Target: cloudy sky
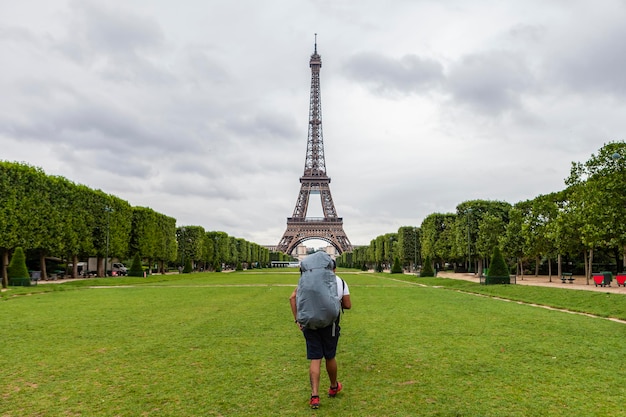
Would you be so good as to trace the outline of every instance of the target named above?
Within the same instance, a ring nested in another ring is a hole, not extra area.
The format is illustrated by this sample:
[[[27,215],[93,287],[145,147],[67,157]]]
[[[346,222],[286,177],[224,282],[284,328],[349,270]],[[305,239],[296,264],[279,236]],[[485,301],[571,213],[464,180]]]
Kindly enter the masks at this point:
[[[390,1],[358,0],[98,0],[0,0],[0,159],[26,162],[43,170],[176,218],[178,225],[198,225],[261,244],[277,244],[294,209],[305,162],[310,86],[309,58],[313,51],[315,32],[323,62],[321,77],[323,125],[326,165],[335,206],[351,242],[358,246],[402,226],[418,226],[428,214],[454,212],[457,204],[472,199],[504,200],[513,203],[563,189],[572,161],[585,161],[606,142],[623,139],[626,131],[626,0],[398,0]],[[321,215],[321,203],[312,199],[309,216]]]

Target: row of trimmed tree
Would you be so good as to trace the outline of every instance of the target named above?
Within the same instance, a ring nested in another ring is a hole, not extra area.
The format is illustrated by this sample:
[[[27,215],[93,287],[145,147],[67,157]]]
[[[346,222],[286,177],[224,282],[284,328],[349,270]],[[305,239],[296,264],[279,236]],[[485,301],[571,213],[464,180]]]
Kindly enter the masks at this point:
[[[131,259],[137,253],[147,265],[158,264],[161,271],[165,271],[168,264],[179,262],[183,266],[186,259],[205,268],[243,263],[268,264],[270,257],[269,250],[259,245],[230,236],[223,232],[205,232],[201,226],[176,227],[175,219],[145,207],[133,207],[127,202],[115,196],[74,183],[62,177],[46,175],[41,169],[21,163],[0,161],[0,257],[3,288],[8,285],[7,265],[15,248],[22,247],[26,253],[38,257],[42,279],[47,276],[46,259],[54,257],[73,265],[71,275],[78,276],[78,261],[92,257],[97,257],[97,276],[105,276],[105,258]]]
[[[459,270],[481,272],[497,245],[505,256],[512,271],[523,276],[525,270],[534,270],[536,275],[541,265],[547,268],[548,274],[567,272],[579,264],[589,280],[594,269],[611,267],[620,271],[626,269],[626,150],[626,142],[610,142],[604,146],[585,163],[573,163],[569,177],[565,181],[566,189],[511,205],[507,202],[483,200],[464,201],[458,205],[455,213],[434,213],[427,216],[419,226],[404,226],[396,232],[379,236],[372,240],[369,246],[357,247],[353,253],[344,253],[338,260],[338,265],[381,269],[386,265],[391,265],[397,257],[408,271],[428,257],[435,266],[453,265]],[[558,267],[556,271],[552,270],[552,262]]]

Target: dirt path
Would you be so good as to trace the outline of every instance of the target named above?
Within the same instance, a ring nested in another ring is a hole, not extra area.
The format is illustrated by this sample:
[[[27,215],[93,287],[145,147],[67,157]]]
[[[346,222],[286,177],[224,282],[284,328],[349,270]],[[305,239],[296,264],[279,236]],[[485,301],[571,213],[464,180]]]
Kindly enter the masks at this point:
[[[596,287],[592,279],[588,285],[584,276],[574,276],[574,283],[563,283],[559,277],[555,275],[552,276],[552,283],[547,276],[543,276],[525,275],[523,281],[519,275],[516,279],[516,285],[529,285],[580,290],[595,291],[609,293],[626,294],[626,287],[618,287],[617,282],[613,280],[610,287]],[[478,283],[480,282],[477,275],[466,273],[440,272],[437,274],[440,277],[466,280]]]

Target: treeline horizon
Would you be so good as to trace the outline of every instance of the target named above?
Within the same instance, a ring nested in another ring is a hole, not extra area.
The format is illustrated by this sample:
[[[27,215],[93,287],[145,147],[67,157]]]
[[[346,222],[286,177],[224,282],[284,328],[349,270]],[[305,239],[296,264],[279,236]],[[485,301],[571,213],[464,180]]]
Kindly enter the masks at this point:
[[[48,175],[40,168],[19,162],[0,161],[0,257],[2,264],[2,285],[4,289],[8,284],[7,268],[12,252],[20,246],[27,254],[38,256],[42,279],[47,277],[46,260],[52,257],[59,258],[73,264],[70,276],[77,277],[79,259],[98,257],[97,276],[106,276],[105,259],[114,258],[129,260],[138,253],[151,269],[156,262],[161,273],[165,272],[168,264],[175,263],[185,267],[186,261],[191,261],[193,268],[221,270],[223,265],[238,267],[242,264],[261,266],[273,260],[288,260],[287,255],[272,253],[261,245],[217,231],[208,232],[201,226],[176,226],[176,219],[146,207],[132,206],[126,201],[116,196],[75,183],[63,177]]]
[[[395,232],[377,236],[366,246],[356,247],[352,253],[344,253],[337,259],[340,266],[382,270],[398,259],[406,270],[413,270],[428,258],[433,267],[453,266],[456,271],[482,272],[497,245],[506,258],[512,273],[523,275],[526,270],[534,270],[536,275],[542,266],[551,276],[553,261],[557,267],[557,274],[579,268],[589,280],[595,265],[611,265],[617,269],[626,270],[626,144],[621,140],[607,143],[585,163],[573,162],[569,175],[565,180],[566,189],[512,204],[503,201],[485,200],[472,200],[459,203],[454,213],[433,213],[425,217],[420,226],[402,226]]]
[[[455,270],[482,272],[497,245],[514,273],[523,274],[532,264],[536,273],[547,260],[548,272],[552,274],[552,261],[556,262],[558,274],[562,273],[564,257],[568,265],[581,264],[588,279],[593,271],[594,259],[617,265],[621,259],[624,266],[626,239],[626,183],[626,142],[608,142],[585,163],[573,162],[569,177],[565,179],[565,189],[513,204],[503,201],[477,199],[458,203],[455,213],[434,213],[427,215],[419,226],[402,226],[395,232],[377,236],[366,246],[356,246],[352,252],[342,254],[337,258],[339,266],[382,270],[398,259],[406,270],[413,270],[428,258],[434,267],[454,266]],[[74,264],[73,277],[79,258],[98,256],[98,276],[105,276],[103,264],[105,258],[131,259],[137,252],[151,269],[156,262],[161,273],[172,263],[186,267],[186,261],[192,262],[191,269],[220,270],[225,264],[239,269],[243,263],[249,266],[263,266],[274,260],[284,261],[293,259],[290,255],[270,251],[264,246],[231,236],[222,231],[207,231],[201,226],[176,226],[176,219],[145,207],[134,207],[118,197],[73,182],[63,177],[47,175],[42,169],[24,163],[0,161],[0,246],[3,286],[7,283],[6,269],[11,251],[18,247],[39,255],[43,278],[46,256],[56,256]]]

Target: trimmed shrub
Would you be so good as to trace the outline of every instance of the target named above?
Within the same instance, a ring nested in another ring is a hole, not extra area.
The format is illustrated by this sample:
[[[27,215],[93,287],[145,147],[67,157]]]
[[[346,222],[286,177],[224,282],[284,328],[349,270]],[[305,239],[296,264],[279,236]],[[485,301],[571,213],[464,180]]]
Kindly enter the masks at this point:
[[[427,256],[424,261],[424,263],[420,271],[420,277],[434,277],[435,275],[433,267],[429,256]]]
[[[489,268],[485,280],[485,284],[510,284],[509,268],[507,266],[503,256],[498,245],[494,249],[493,254]]]
[[[193,271],[192,262],[192,261],[189,257],[187,260],[186,258],[185,264],[183,269],[183,273],[190,273]]]
[[[17,247],[14,252],[10,262],[8,266],[7,273],[10,286],[31,286],[30,277],[26,263],[25,255],[22,247]]]
[[[403,273],[403,271],[402,267],[398,258],[396,257],[394,260],[394,262],[391,270],[391,274],[394,274]]]
[[[128,270],[128,274],[129,276],[138,277],[142,277],[144,276],[144,272],[141,260],[139,253],[136,253],[133,258],[131,266],[129,272]]]

